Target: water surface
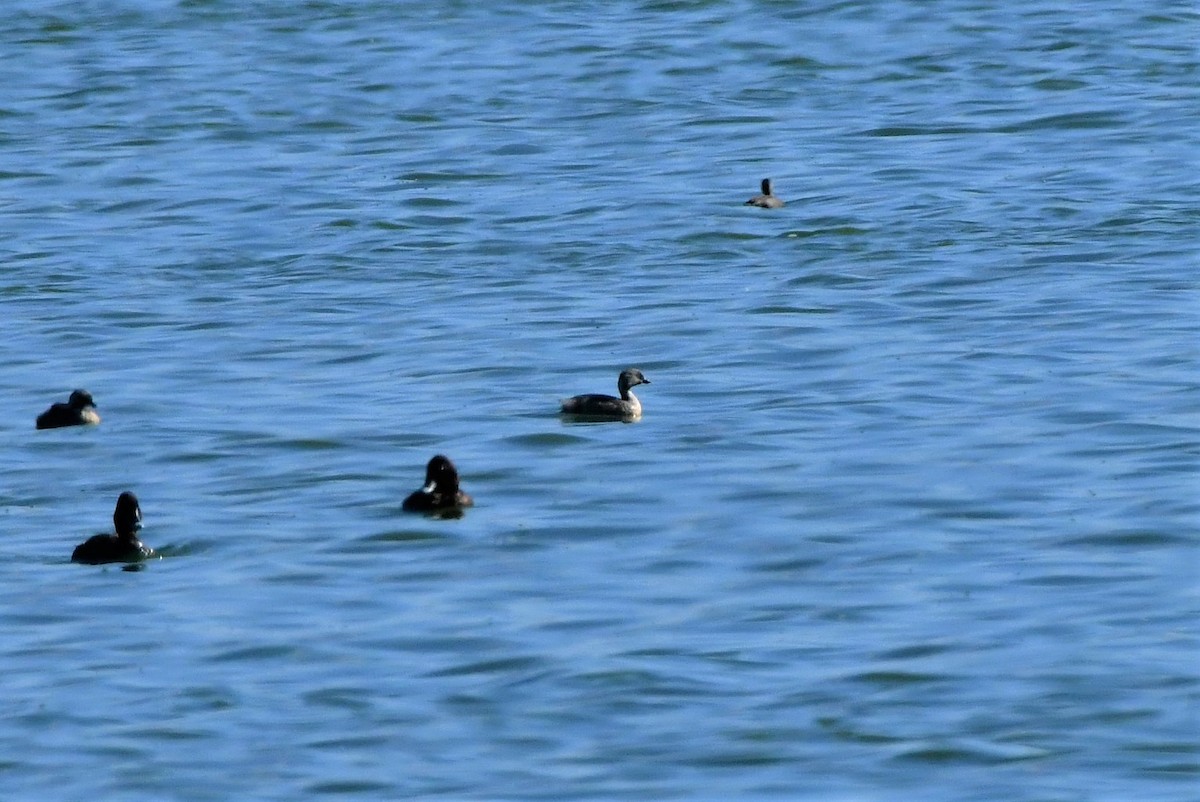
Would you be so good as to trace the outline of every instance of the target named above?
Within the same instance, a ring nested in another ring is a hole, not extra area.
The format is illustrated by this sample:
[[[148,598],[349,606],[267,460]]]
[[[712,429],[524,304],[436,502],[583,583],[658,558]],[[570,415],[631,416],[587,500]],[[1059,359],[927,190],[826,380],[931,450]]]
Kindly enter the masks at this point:
[[[776,3],[258,3],[132,1],[115,4],[19,2],[0,36],[0,431],[0,611],[4,625],[0,779],[12,797],[155,800],[445,798],[449,799],[1194,800],[1200,788],[1197,652],[1200,416],[1197,374],[1197,12],[1189,5],[1059,3]],[[138,572],[70,565],[70,548],[106,525],[123,489],[142,499],[146,541],[165,555]],[[437,452],[452,455],[478,505],[457,521],[405,516],[399,506]],[[574,425],[555,416],[559,397],[612,390],[626,366],[645,370],[640,423]],[[34,416],[78,385],[96,395],[101,427],[34,432]],[[768,175],[788,206],[770,211],[742,206]]]

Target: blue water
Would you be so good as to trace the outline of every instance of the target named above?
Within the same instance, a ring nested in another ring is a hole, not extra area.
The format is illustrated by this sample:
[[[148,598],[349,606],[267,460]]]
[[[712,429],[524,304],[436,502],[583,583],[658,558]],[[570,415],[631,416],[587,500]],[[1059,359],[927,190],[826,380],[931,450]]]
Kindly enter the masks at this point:
[[[0,786],[6,799],[204,800],[429,799],[1194,800],[1200,798],[1200,194],[1200,15],[1190,3],[937,2],[301,3],[130,0],[116,3],[17,2],[0,36],[0,621]],[[108,526],[118,493],[136,491],[159,559],[134,572],[69,564],[72,546]],[[437,452],[452,456],[478,505],[457,521],[403,515],[399,505]],[[632,365],[647,373],[640,423],[576,424],[555,415],[561,396],[615,390],[617,372]],[[78,386],[93,392],[101,426],[35,432],[34,417]],[[769,175],[785,209],[744,207]]]

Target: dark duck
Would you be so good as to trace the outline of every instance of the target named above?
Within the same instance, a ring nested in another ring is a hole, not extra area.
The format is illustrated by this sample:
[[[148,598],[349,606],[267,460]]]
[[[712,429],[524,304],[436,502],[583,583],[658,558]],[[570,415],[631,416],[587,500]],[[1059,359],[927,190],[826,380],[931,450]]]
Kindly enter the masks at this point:
[[[113,515],[115,533],[94,535],[74,549],[71,560],[78,563],[97,564],[120,562],[137,562],[153,556],[155,552],[139,540],[138,533],[142,525],[142,514],[137,497],[131,492],[126,491],[119,496]]]
[[[67,403],[56,402],[36,419],[36,429],[47,429],[81,425],[97,425],[100,421],[100,417],[96,411],[95,403],[90,393],[85,390],[77,389],[71,393]]]
[[[463,509],[473,505],[473,499],[460,489],[458,472],[450,459],[442,455],[436,455],[427,463],[425,483],[422,488],[410,494],[402,504],[405,511],[448,515],[460,514]]]

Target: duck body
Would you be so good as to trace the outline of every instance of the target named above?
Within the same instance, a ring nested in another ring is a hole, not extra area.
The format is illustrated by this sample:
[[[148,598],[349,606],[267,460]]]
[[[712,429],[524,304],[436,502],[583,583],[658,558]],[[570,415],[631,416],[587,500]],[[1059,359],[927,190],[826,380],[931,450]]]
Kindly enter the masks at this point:
[[[785,205],[784,201],[773,194],[771,187],[771,180],[768,178],[764,178],[761,183],[762,194],[756,196],[746,201],[744,205],[750,205],[762,208],[780,208]]]
[[[121,562],[136,562],[154,556],[154,551],[139,540],[136,536],[129,538],[114,534],[96,534],[72,550],[71,562],[94,565]]]
[[[115,534],[96,534],[75,548],[70,561],[92,565],[119,562],[136,562],[154,556],[154,551],[139,540],[137,534],[141,527],[142,515],[136,496],[130,492],[124,492],[119,497],[113,515]]]
[[[462,509],[473,505],[473,499],[460,489],[458,472],[452,462],[443,455],[436,455],[427,464],[425,485],[420,489],[410,494],[403,502],[402,509],[411,512],[461,514]]]
[[[602,394],[586,394],[574,396],[561,401],[561,413],[579,417],[612,420],[632,420],[642,417],[642,405],[630,388],[638,385],[650,383],[638,368],[625,369],[619,376],[618,382],[619,397]]]
[[[36,419],[36,429],[48,429],[79,425],[95,425],[100,423],[100,417],[95,408],[95,404],[91,394],[84,390],[77,389],[72,392],[67,403],[56,402]]]

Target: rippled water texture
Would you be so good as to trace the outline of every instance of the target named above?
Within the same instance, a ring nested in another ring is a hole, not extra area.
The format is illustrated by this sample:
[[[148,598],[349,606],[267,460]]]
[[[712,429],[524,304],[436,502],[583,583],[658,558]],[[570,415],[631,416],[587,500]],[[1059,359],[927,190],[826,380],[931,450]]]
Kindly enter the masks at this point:
[[[0,522],[1,787],[10,799],[214,800],[423,799],[1195,800],[1200,797],[1200,485],[1198,15],[1193,3],[932,2],[304,3],[131,1],[11,3],[0,36]],[[163,555],[137,572],[69,564],[72,546],[108,526],[117,494],[129,488],[142,500],[145,540]],[[450,454],[478,505],[457,521],[405,516],[399,506],[434,453]],[[559,419],[560,397],[614,390],[619,370],[643,369],[641,422],[594,424]],[[100,427],[34,431],[34,416],[78,386],[92,391],[104,419]],[[775,211],[743,206],[765,176],[788,205]]]

